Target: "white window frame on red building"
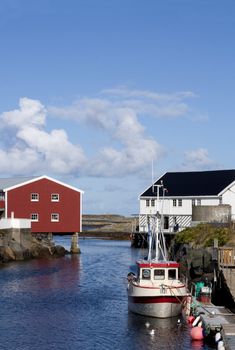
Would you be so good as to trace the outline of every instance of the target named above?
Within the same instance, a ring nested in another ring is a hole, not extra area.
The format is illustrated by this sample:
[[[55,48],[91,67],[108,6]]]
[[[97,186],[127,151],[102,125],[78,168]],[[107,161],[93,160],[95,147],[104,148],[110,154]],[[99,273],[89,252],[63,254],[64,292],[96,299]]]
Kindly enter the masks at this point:
[[[36,222],[40,221],[39,220],[39,214],[37,213],[31,213],[30,217],[31,221]]]
[[[51,196],[51,202],[59,202],[59,194],[57,193],[52,193]]]
[[[39,201],[39,194],[37,193],[31,193],[31,201]]]
[[[52,213],[51,216],[51,222],[59,222],[59,214],[57,213]]]

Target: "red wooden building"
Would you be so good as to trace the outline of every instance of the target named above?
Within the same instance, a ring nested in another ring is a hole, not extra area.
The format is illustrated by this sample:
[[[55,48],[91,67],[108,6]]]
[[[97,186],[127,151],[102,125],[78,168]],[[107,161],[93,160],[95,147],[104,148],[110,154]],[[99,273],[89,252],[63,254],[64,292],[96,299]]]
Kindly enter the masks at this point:
[[[47,176],[39,176],[41,177],[25,178],[0,179],[0,210],[2,213],[2,217],[9,218],[11,217],[13,212],[15,218],[31,219],[31,227],[33,233],[68,233],[81,232],[82,228],[82,197],[83,191],[54,179]]]

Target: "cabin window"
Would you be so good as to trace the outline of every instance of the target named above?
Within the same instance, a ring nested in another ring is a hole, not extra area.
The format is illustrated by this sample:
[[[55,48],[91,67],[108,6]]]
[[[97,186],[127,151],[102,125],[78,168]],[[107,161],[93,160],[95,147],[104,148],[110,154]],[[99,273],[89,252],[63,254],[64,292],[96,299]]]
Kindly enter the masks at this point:
[[[155,269],[154,272],[154,279],[157,280],[161,280],[165,279],[165,273],[164,269]]]
[[[150,273],[151,275],[150,269],[143,269],[142,272],[142,279],[150,279]]]
[[[181,208],[182,204],[182,199],[178,199],[178,206],[180,206]]]
[[[39,194],[37,193],[31,193],[31,201],[39,201]]]
[[[169,280],[173,280],[176,279],[176,269],[169,269],[168,272],[168,278]]]
[[[177,205],[177,200],[175,199],[173,199],[173,207],[176,207]]]
[[[57,193],[52,193],[51,196],[51,201],[54,202],[58,202],[59,200],[59,194]]]
[[[155,205],[155,200],[153,198],[151,201],[151,206],[154,207]]]
[[[150,200],[148,198],[146,201],[146,207],[149,207],[150,205]]]
[[[30,217],[32,219],[30,220],[36,222],[39,221],[39,217],[38,213],[32,213]]]
[[[51,216],[51,222],[59,222],[59,214],[57,213],[52,213]]]

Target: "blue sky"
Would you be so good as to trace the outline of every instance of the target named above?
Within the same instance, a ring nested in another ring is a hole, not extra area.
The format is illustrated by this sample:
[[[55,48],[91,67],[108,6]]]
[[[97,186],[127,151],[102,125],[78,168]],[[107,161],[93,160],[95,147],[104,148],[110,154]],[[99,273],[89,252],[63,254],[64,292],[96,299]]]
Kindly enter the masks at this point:
[[[84,213],[112,213],[128,215],[138,213],[138,195],[151,184],[153,160],[155,178],[167,171],[226,169],[234,168],[235,59],[235,0],[39,0],[0,0],[0,41],[1,45],[0,68],[0,160],[2,177],[46,174],[84,190]]]

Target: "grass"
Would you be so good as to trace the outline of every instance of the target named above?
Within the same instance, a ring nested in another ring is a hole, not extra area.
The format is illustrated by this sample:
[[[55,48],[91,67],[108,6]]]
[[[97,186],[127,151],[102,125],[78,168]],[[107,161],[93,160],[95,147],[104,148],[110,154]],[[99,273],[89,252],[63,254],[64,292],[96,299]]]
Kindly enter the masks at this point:
[[[230,245],[235,245],[235,233],[233,229],[229,227],[220,227],[208,224],[200,224],[194,227],[187,228],[177,234],[175,238],[176,243],[186,244],[190,244],[194,247],[206,247],[213,246],[214,239],[217,239],[219,246]]]

